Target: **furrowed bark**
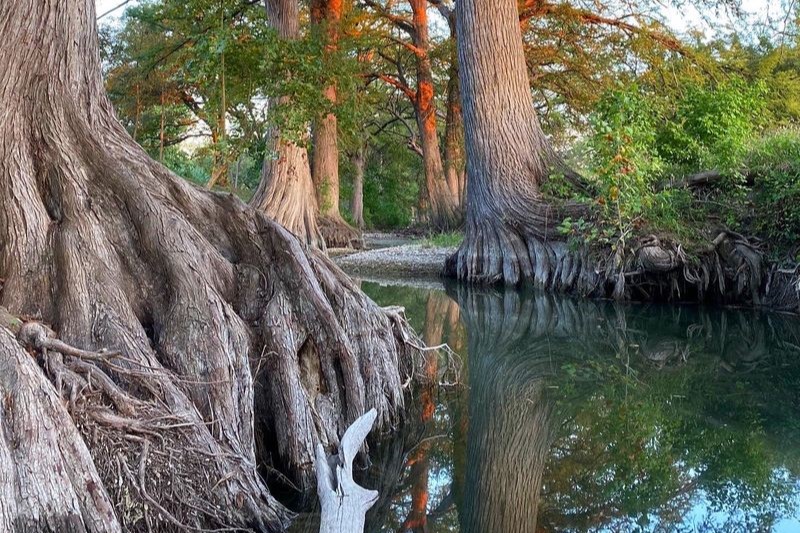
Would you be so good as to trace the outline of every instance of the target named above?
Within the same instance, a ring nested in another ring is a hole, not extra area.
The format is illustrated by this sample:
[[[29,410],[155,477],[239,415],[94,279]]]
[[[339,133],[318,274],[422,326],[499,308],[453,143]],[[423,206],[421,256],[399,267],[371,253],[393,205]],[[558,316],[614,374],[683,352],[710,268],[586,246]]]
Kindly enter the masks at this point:
[[[411,374],[407,326],[374,305],[323,253],[306,251],[302,243],[261,212],[230,196],[194,187],[149,158],[121,127],[105,94],[101,78],[93,1],[77,0],[50,3],[16,0],[0,4],[0,140],[0,304],[8,309],[1,317],[25,317],[38,335],[20,336],[33,356],[25,354],[10,332],[27,325],[3,319],[1,331],[0,462],[11,477],[0,480],[4,531],[167,531],[203,528],[234,528],[247,531],[281,531],[292,515],[271,496],[256,467],[284,472],[304,491],[312,488],[315,445],[334,446],[344,429],[367,409],[375,408],[380,430],[399,423],[403,402],[401,383]]]
[[[463,280],[478,283],[504,282],[514,284],[535,279],[538,257],[535,245],[545,245],[557,235],[556,227],[565,216],[580,215],[583,206],[572,206],[556,209],[544,202],[538,187],[548,173],[552,162],[551,151],[532,106],[516,8],[513,1],[466,0],[457,5],[458,47],[468,166],[466,238],[456,255],[448,261],[447,273]]]

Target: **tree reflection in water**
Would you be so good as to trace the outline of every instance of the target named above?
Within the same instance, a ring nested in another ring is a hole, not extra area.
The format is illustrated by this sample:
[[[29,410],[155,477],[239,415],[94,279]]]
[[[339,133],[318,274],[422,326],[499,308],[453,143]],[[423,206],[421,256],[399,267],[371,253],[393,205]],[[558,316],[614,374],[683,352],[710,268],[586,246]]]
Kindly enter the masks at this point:
[[[382,305],[404,305],[411,321],[429,343],[448,342],[464,357],[466,387],[453,391],[418,390],[415,413],[400,436],[373,448],[374,464],[364,484],[381,489],[382,499],[370,515],[367,531],[485,532],[580,531],[765,530],[782,523],[800,526],[798,506],[800,407],[800,329],[797,318],[763,313],[674,306],[625,306],[545,295],[453,289],[451,300],[442,292],[364,284],[364,289]],[[430,362],[429,373],[441,372],[441,363]],[[453,320],[460,310],[462,324]]]

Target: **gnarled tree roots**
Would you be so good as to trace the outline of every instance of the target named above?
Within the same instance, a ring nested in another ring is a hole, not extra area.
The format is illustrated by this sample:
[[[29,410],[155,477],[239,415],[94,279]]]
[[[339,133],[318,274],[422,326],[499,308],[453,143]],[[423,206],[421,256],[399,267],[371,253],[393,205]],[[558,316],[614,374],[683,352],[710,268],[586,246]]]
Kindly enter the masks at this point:
[[[363,248],[363,240],[361,232],[353,227],[339,215],[320,215],[318,222],[320,232],[327,248],[340,248],[359,249]]]
[[[615,248],[566,240],[551,230],[559,225],[556,218],[547,228],[516,225],[498,220],[484,219],[468,226],[467,236],[458,251],[446,261],[444,275],[474,284],[532,285],[545,290],[578,294],[591,297],[610,297],[625,300],[709,301],[730,304],[740,304],[800,312],[800,269],[769,264],[756,241],[727,230],[718,230],[705,248],[690,255],[678,242],[650,235],[640,237],[627,244],[620,241]]]
[[[0,334],[0,486],[0,531],[157,531],[219,529],[282,531],[292,514],[270,494],[265,478],[305,493],[313,491],[315,445],[335,448],[345,428],[368,409],[375,409],[380,430],[392,429],[403,415],[403,385],[412,373],[414,347],[407,326],[377,307],[321,252],[309,251],[284,229],[234,197],[197,189],[148,159],[140,149],[111,134],[103,140],[70,134],[77,144],[60,147],[68,168],[55,153],[19,151],[3,156],[21,169],[53,165],[47,174],[18,174],[0,184],[0,225],[13,233],[3,238],[0,274],[4,279],[0,303],[8,308]]]

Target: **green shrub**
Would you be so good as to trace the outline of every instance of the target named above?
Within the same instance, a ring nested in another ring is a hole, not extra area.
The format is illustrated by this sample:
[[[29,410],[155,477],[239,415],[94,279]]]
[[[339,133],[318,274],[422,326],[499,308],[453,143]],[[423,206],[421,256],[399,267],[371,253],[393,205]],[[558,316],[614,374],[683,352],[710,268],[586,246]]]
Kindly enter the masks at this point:
[[[657,148],[664,161],[687,172],[694,172],[706,169],[717,169],[724,173],[735,174],[741,167],[748,145],[757,129],[759,119],[765,107],[765,86],[760,83],[748,85],[741,81],[733,80],[715,86],[687,85],[671,113],[659,128]]]
[[[658,115],[657,108],[636,85],[621,90],[611,91],[602,97],[590,119],[592,134],[587,142],[590,165],[590,171],[596,180],[600,194],[598,201],[603,207],[607,219],[616,226],[620,234],[624,234],[643,217],[647,215],[653,205],[657,182],[663,172],[664,164],[656,148]]]
[[[182,150],[176,147],[169,147],[164,152],[164,165],[180,176],[194,183],[205,186],[210,176],[213,162],[211,157],[192,157]]]
[[[609,92],[601,98],[590,119],[592,132],[586,143],[589,174],[595,179],[606,222],[615,226],[619,235],[624,236],[636,230],[667,232],[687,240],[696,234],[696,223],[706,214],[693,201],[689,191],[663,186],[667,179],[710,169],[719,170],[728,180],[723,187],[725,198],[717,202],[715,209],[732,226],[736,221],[735,214],[744,201],[743,177],[741,173],[748,148],[757,131],[765,93],[764,86],[734,80],[712,86],[687,83],[681,89],[681,96],[676,99],[652,91],[648,92],[635,85]],[[553,186],[555,195],[563,194],[558,187]],[[563,228],[574,235],[575,228]]]
[[[786,129],[768,135],[754,143],[748,158],[748,165],[754,176],[755,229],[770,241],[780,247],[796,246],[800,239],[800,129]]]

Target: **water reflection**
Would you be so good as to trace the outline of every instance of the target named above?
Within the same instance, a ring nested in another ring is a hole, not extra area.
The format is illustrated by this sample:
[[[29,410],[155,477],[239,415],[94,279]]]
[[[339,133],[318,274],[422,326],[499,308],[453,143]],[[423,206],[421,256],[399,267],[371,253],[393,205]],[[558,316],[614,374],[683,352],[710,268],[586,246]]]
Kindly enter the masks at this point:
[[[363,484],[380,489],[382,499],[368,517],[368,531],[458,532],[609,531],[717,531],[800,530],[798,503],[800,467],[800,327],[796,318],[764,313],[668,306],[625,306],[544,295],[452,289],[449,293],[364,283],[363,288],[382,305],[404,305],[411,321],[429,344],[448,342],[464,359],[465,388],[441,391],[419,390],[415,410],[401,434],[373,449],[374,464]],[[442,376],[444,362],[433,357],[426,361],[427,377]]]

